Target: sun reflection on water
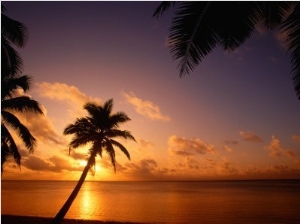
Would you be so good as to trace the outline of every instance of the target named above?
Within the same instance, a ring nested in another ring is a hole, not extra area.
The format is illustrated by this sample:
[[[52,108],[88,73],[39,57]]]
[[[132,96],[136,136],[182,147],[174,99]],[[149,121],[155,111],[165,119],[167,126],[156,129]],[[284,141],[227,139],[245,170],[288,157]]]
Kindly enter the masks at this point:
[[[97,213],[99,214],[102,213],[102,206],[103,204],[101,198],[94,189],[93,191],[92,183],[90,182],[85,182],[82,187],[75,201],[76,201],[72,210],[76,215],[80,217],[80,219],[89,219],[89,218]]]

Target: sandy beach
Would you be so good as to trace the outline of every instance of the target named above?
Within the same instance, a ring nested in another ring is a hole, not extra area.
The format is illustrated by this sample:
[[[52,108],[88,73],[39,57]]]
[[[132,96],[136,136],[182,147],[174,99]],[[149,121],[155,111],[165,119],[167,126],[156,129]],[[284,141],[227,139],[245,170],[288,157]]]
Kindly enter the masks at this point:
[[[5,215],[1,215],[1,224],[46,224],[50,224],[50,222],[52,218],[39,217],[29,216],[23,216]],[[68,219],[64,219],[62,223],[63,224],[138,224],[140,223],[126,222],[106,221],[86,220]]]

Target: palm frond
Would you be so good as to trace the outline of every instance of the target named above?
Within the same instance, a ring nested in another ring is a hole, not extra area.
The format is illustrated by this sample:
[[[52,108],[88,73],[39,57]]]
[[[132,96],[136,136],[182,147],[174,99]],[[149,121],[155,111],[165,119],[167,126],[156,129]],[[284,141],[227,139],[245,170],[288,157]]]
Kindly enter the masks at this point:
[[[204,57],[216,46],[219,41],[218,37],[219,38],[212,28],[213,27],[212,20],[209,16],[210,2],[183,2],[180,6],[172,22],[170,30],[169,43],[170,49],[172,56],[174,60],[180,59],[178,66],[180,71],[180,76],[187,74],[192,70],[193,70],[195,66],[199,64]]]
[[[255,30],[255,26],[261,18],[259,6],[256,2],[234,2],[213,2],[210,9],[209,14],[210,19],[212,22],[212,29],[216,32],[219,37],[219,43],[223,46],[224,50],[234,50],[246,41],[247,37],[248,39]]]
[[[5,38],[2,38],[1,41],[1,76],[17,75],[18,74],[22,72],[23,62],[22,58],[20,56],[14,48],[9,45]]]
[[[5,164],[8,160],[10,155],[9,148],[7,143],[3,141],[1,141],[1,175],[3,172],[3,168],[4,162]]]
[[[12,110],[20,112],[35,112],[33,113],[43,114],[43,113],[38,102],[34,100],[27,96],[20,96],[18,97],[17,97],[1,101],[1,110]]]
[[[118,147],[127,157],[130,161],[130,155],[127,149],[120,143],[112,139],[110,139],[110,142],[114,145]]]
[[[94,140],[93,136],[92,136],[88,134],[76,134],[69,144],[69,146],[73,148],[77,148],[81,146],[83,146]]]
[[[121,123],[124,123],[131,120],[124,112],[118,112],[112,115],[111,116],[110,118],[111,128],[118,127],[119,127],[120,122]]]
[[[103,106],[103,109],[107,115],[110,115],[112,111],[113,105],[113,99],[110,99],[106,101]]]
[[[24,47],[27,40],[28,34],[28,30],[26,26],[22,23],[18,21],[12,19],[1,13],[1,32],[2,38],[6,38],[7,39],[14,44],[19,47]]]
[[[94,103],[90,102],[89,102],[85,104],[83,108],[88,111],[89,115],[92,117],[97,114],[99,113],[99,106]]]
[[[1,99],[5,99],[9,97],[12,97],[12,93],[17,89],[20,88],[25,92],[30,89],[31,79],[29,76],[25,75],[23,75],[23,76],[15,78],[6,77],[2,77],[1,82]]]
[[[273,1],[260,1],[255,3],[258,5],[260,11],[261,17],[265,26],[269,29],[274,29],[278,27],[282,22],[285,18],[289,11],[290,11],[294,4],[293,2],[283,1],[271,2]]]
[[[105,146],[105,150],[109,156],[111,160],[111,162],[114,168],[114,172],[116,172],[116,164],[115,155],[115,151],[112,144],[108,139],[107,142],[106,140],[104,144]]]
[[[171,7],[175,5],[175,4],[179,2],[175,1],[163,1],[157,8],[152,16],[158,18],[162,16],[165,11],[166,11]]]
[[[1,166],[3,166],[3,163],[7,161],[7,159],[11,156],[13,157],[16,163],[16,164],[20,166],[21,162],[21,156],[16,145],[14,140],[8,130],[5,126],[5,125],[1,123],[1,164],[2,162]],[[3,160],[2,158],[3,156]]]
[[[120,137],[126,139],[130,139],[134,141],[136,141],[132,134],[129,131],[125,130],[112,129],[105,132],[105,135],[109,137],[109,138],[113,138]]]
[[[89,131],[89,130],[93,130],[94,128],[92,124],[93,123],[90,123],[88,118],[84,117],[85,118],[81,118],[77,119],[75,123],[73,124],[69,124],[64,130],[63,134],[66,135],[71,134],[75,134],[84,132],[85,133]]]
[[[6,111],[2,111],[1,114],[2,114],[3,122],[7,124],[13,128],[17,133],[18,135],[22,140],[25,144],[26,148],[28,148],[31,153],[34,149],[36,143],[36,139],[32,136],[30,132],[19,120],[16,116]]]
[[[295,91],[299,101],[300,99],[300,42],[299,44],[300,36],[300,4],[298,3],[297,3],[294,9],[294,10],[289,16],[283,23],[281,27],[286,34],[287,36],[286,41],[287,47],[288,45],[288,50],[291,54],[291,60],[293,68],[292,69],[294,88]]]

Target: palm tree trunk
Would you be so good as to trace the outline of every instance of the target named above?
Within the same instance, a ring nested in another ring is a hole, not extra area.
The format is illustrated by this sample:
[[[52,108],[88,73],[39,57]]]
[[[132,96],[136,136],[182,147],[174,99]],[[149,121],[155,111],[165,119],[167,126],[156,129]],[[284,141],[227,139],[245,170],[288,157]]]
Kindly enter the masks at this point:
[[[60,224],[64,218],[69,209],[70,208],[78,193],[81,188],[82,184],[83,184],[89,170],[91,166],[91,159],[89,159],[89,160],[83,171],[83,172],[77,184],[67,200],[63,206],[52,221],[51,220],[51,224]]]

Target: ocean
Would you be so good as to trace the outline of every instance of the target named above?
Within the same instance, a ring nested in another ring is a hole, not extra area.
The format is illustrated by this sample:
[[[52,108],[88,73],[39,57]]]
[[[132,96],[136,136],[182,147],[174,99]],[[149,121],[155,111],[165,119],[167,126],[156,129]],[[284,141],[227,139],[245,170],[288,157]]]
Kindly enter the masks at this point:
[[[254,181],[202,181],[180,182],[85,182],[65,218],[109,221],[159,223],[247,223],[282,223],[293,224],[300,223],[300,180],[258,180]],[[75,186],[76,182],[70,181],[1,181],[1,214],[49,217],[54,217],[61,207]]]

